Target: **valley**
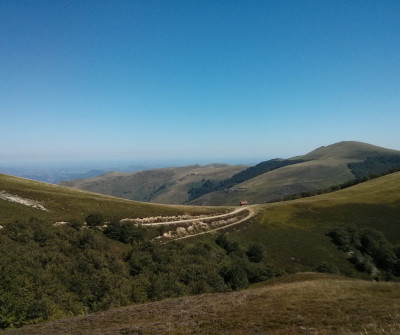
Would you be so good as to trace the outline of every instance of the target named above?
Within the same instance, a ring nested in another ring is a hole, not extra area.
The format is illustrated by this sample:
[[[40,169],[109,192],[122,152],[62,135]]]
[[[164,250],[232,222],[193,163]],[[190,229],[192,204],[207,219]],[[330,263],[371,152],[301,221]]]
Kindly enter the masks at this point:
[[[400,299],[398,282],[400,277],[400,172],[395,172],[336,191],[287,201],[239,206],[215,206],[169,205],[134,201],[0,174],[0,302],[3,307],[0,317],[0,326],[11,334],[57,333],[61,328],[67,332],[95,334],[164,332],[167,323],[169,333],[193,332],[206,333],[215,328],[220,333],[235,333],[235,328],[251,332],[267,331],[273,334],[298,334],[310,332],[325,334],[343,333],[366,329],[371,333],[394,334],[399,330],[398,309]],[[275,169],[266,174],[294,168],[298,165],[314,164],[312,160]],[[352,319],[345,317],[351,311]]]
[[[235,166],[224,164],[210,164],[203,166],[195,165],[182,167],[147,170],[129,173],[109,172],[99,177],[79,180],[62,182],[61,185],[98,193],[101,193],[131,200],[143,201],[155,203],[174,204],[183,204],[188,202],[189,198],[188,190],[192,187],[206,179],[221,180],[228,178],[237,173],[247,168],[247,166],[241,165]]]

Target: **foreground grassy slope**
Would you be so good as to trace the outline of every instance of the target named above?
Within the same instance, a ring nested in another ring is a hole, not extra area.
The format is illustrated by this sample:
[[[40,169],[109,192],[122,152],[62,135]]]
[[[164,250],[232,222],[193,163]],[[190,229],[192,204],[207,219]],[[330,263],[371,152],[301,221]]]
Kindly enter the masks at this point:
[[[272,334],[345,334],[349,333],[366,334],[398,334],[400,330],[400,283],[378,283],[313,273],[300,273],[259,284],[254,288],[241,291],[222,294],[207,294],[115,309],[106,312],[30,326],[7,332],[5,334],[55,334],[60,333],[83,334],[187,334],[191,333],[202,334],[216,333],[221,334],[265,333]]]
[[[182,214],[186,212],[193,213],[199,213],[214,212],[220,210],[215,208],[201,208],[193,206],[170,206],[136,202],[74,189],[1,174],[0,175],[0,190],[27,199],[31,199],[39,202],[49,211],[44,211],[8,201],[0,199],[0,223],[9,222],[19,219],[28,219],[31,217],[36,217],[48,221],[59,221],[75,219],[82,221],[89,213],[96,212],[101,213],[105,218],[118,217],[135,217]]]
[[[145,201],[168,204],[181,204],[187,201],[189,197],[188,190],[194,185],[204,179],[222,180],[230,177],[246,168],[244,165],[233,166],[224,164],[211,164],[204,166],[195,165],[191,166],[148,170],[130,173],[121,173],[113,172],[94,178],[63,182],[62,185],[76,188],[93,192],[100,193],[133,200]]]
[[[338,249],[326,234],[336,227],[352,225],[361,228],[369,227],[382,232],[393,245],[400,244],[400,173],[394,173],[340,191],[307,198],[258,206],[259,212],[258,216],[249,224],[244,225],[231,233],[232,238],[245,243],[249,241],[260,243],[264,245],[274,265],[292,271],[302,271],[315,269],[323,263],[333,264],[341,273],[352,276],[360,276],[348,259],[348,255]]]
[[[252,203],[264,203],[269,201],[282,199],[289,195],[319,189],[324,189],[334,185],[340,184],[355,178],[348,166],[348,163],[360,162],[369,157],[384,155],[400,155],[399,151],[384,148],[364,143],[352,141],[346,141],[319,148],[303,156],[295,157],[297,159],[309,160],[306,162],[285,167],[269,172],[239,184],[224,192],[213,192],[193,201],[192,204],[203,205],[235,205],[242,200],[246,200]]]

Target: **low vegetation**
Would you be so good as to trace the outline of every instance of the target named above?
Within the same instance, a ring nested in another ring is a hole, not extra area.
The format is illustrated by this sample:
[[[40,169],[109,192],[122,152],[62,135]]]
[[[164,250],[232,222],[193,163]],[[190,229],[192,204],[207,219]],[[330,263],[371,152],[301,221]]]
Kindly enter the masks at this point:
[[[0,231],[0,328],[10,328],[57,318],[100,311],[115,307],[136,303],[194,294],[231,291],[245,288],[250,284],[276,276],[281,273],[269,264],[267,256],[262,246],[255,244],[246,246],[232,241],[223,234],[206,242],[184,244],[176,242],[165,245],[156,245],[148,242],[150,232],[131,223],[120,225],[114,222],[108,225],[103,232],[96,227],[90,228],[72,223],[56,227],[36,219],[32,219],[28,222],[21,221],[5,225]],[[94,214],[87,217],[98,219]]]
[[[349,260],[356,266],[359,271],[365,272],[371,275],[376,279],[381,279],[390,280],[400,276],[400,244],[395,246],[385,238],[384,234],[372,228],[357,228],[350,225],[334,229],[327,234],[336,245],[350,256]]]

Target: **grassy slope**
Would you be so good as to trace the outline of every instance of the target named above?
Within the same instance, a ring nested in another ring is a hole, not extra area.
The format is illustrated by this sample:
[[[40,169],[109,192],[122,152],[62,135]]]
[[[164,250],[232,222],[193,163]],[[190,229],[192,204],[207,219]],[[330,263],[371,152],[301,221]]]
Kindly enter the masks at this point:
[[[391,150],[363,143],[351,141],[337,143],[326,147],[319,148],[303,156],[295,157],[296,158],[305,159],[310,161],[281,168],[261,175],[233,187],[229,193],[219,192],[210,193],[192,202],[193,204],[202,205],[235,205],[242,200],[246,200],[252,203],[263,203],[284,198],[289,195],[317,189],[322,189],[342,183],[355,178],[347,165],[348,163],[362,161],[368,157],[387,154],[400,154],[400,151]]]
[[[220,180],[228,178],[246,168],[246,166],[234,166],[218,164],[211,164],[204,166],[193,166],[148,170],[131,173],[109,173],[99,177],[67,182],[62,183],[63,185],[94,192],[111,195],[132,200],[147,201],[168,204],[181,204],[188,200],[188,191],[194,184],[199,182],[203,179],[207,179]],[[159,189],[165,185],[165,188]]]
[[[231,233],[232,238],[246,243],[253,242],[258,242],[264,245],[273,263],[280,268],[285,268],[289,271],[302,271],[314,269],[323,262],[334,264],[344,274],[354,276],[361,276],[347,259],[346,254],[339,250],[335,246],[326,235],[333,227],[351,224],[360,227],[369,227],[382,231],[393,244],[400,244],[400,173],[395,173],[379,178],[336,192],[308,198],[259,206],[259,215],[253,219],[251,224],[244,225]]]
[[[254,288],[237,292],[187,297],[121,308],[81,317],[70,318],[26,327],[6,332],[6,334],[54,334],[58,333],[87,334],[183,334],[193,333],[208,334],[214,333],[225,334],[262,333],[275,334],[341,334],[358,332],[356,334],[397,334],[400,330],[400,283],[377,283],[312,273],[300,273],[260,284]]]
[[[97,212],[101,213],[106,217],[137,217],[163,215],[170,215],[181,214],[186,212],[193,213],[216,212],[218,208],[210,208],[190,206],[175,206],[161,205],[137,202],[78,190],[61,186],[43,183],[21,178],[0,174],[0,191],[4,190],[11,194],[30,199],[39,201],[49,210],[47,212],[25,206],[0,199],[0,223],[9,222],[19,219],[27,219],[31,217],[37,217],[50,222],[74,219],[83,220],[90,212]]]
[[[283,198],[291,194],[294,194],[315,189],[322,189],[354,178],[351,172],[347,167],[348,160],[314,160],[285,167],[266,173],[242,183],[232,188],[230,193],[220,192],[214,192],[206,195],[192,202],[193,204],[202,205],[212,204],[217,205],[227,204],[232,205],[236,205],[242,200],[246,200],[252,203],[263,203]]]

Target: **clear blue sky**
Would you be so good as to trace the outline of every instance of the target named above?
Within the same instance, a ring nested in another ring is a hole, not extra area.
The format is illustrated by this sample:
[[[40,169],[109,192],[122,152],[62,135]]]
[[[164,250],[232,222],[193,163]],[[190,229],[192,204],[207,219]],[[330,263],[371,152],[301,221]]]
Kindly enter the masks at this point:
[[[117,159],[181,159],[224,162],[234,158],[258,158],[287,157],[305,153],[317,147],[344,140],[357,140],[400,150],[400,2],[396,0],[273,1],[197,0],[56,1],[1,0],[0,9],[0,160]]]

